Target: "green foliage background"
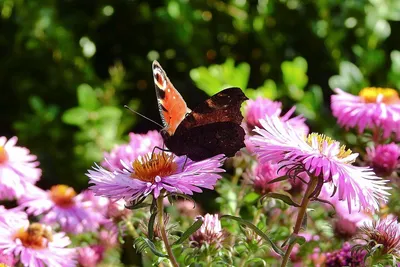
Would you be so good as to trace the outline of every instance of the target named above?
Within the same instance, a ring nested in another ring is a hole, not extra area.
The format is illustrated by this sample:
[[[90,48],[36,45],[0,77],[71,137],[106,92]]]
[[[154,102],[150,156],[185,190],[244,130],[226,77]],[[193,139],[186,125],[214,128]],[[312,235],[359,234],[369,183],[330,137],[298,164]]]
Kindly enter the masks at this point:
[[[262,95],[283,101],[287,109],[296,103],[298,113],[305,114],[312,129],[335,135],[335,121],[330,114],[329,103],[332,88],[340,87],[355,94],[366,85],[400,87],[400,0],[323,0],[311,1],[287,0],[229,1],[209,0],[205,1],[169,0],[162,1],[112,0],[85,1],[71,0],[0,0],[1,29],[0,34],[0,116],[1,120],[0,135],[18,135],[20,145],[26,146],[39,157],[44,172],[40,185],[44,187],[58,183],[65,183],[81,189],[88,185],[84,172],[95,161],[101,161],[102,152],[125,140],[129,131],[144,132],[157,127],[125,110],[122,105],[126,104],[151,118],[159,120],[151,72],[151,61],[157,58],[191,107],[224,87],[232,85],[240,86],[251,97]]]

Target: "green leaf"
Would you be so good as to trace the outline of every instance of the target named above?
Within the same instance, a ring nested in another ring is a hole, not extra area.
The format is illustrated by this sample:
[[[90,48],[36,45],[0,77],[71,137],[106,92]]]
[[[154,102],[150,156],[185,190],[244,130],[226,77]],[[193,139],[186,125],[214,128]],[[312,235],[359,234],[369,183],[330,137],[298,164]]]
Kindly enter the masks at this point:
[[[305,213],[301,224],[301,228],[299,229],[302,229],[304,232],[307,228],[308,217],[307,213]]]
[[[195,83],[196,83],[197,87],[205,92],[209,95],[212,95],[220,91],[225,88],[232,87],[238,87],[244,90],[247,88],[250,72],[250,65],[247,63],[240,63],[235,68],[235,63],[233,59],[229,58],[223,64],[219,65],[212,65],[207,68],[203,67],[196,68],[190,71],[190,76]]]
[[[278,177],[268,182],[268,184],[270,184],[283,181],[287,180],[290,178],[286,175],[284,175],[279,177]]]
[[[84,109],[80,107],[74,107],[76,108],[72,108],[65,111],[62,117],[63,122],[67,124],[75,125],[80,126],[86,123],[89,117],[89,113]]]
[[[176,245],[181,244],[194,233],[201,227],[203,223],[203,219],[202,217],[198,217],[196,221],[196,222],[193,223],[182,235],[173,245]]]
[[[77,91],[78,100],[79,106],[87,110],[92,111],[97,109],[100,105],[99,101],[98,101],[96,93],[92,87],[90,85],[86,84],[82,84],[78,86]]]
[[[148,228],[148,236],[150,240],[153,240],[154,238],[154,223],[156,218],[157,212],[158,211],[154,211],[151,215],[149,219]]]
[[[253,224],[250,222],[243,219],[242,218],[230,215],[224,215],[220,217],[222,218],[221,219],[225,218],[234,220],[250,228],[251,229],[261,237],[268,242],[275,252],[282,256],[284,255],[284,252],[272,242],[272,240],[262,231]]]
[[[300,207],[300,205],[293,200],[292,200],[290,196],[288,195],[277,193],[268,193],[261,197],[263,199],[267,197],[273,198],[281,200],[287,204],[291,206],[298,207]],[[260,200],[261,202],[261,199]]]
[[[251,259],[246,261],[246,266],[260,266],[260,264],[263,266],[268,266],[267,262],[264,259],[260,258],[253,258]],[[251,264],[253,265],[250,265]]]
[[[118,120],[120,119],[122,115],[122,111],[119,108],[111,106],[104,106],[106,107],[101,107],[98,111],[98,118],[104,120]]]
[[[284,61],[281,65],[281,69],[283,76],[283,80],[285,84],[288,89],[288,93],[291,98],[295,100],[299,100],[302,99],[304,93],[303,89],[304,89],[308,82],[308,77],[306,73],[307,71],[307,62],[304,58],[300,57],[296,57],[293,61]]]
[[[138,209],[145,207],[147,207],[151,205],[147,203],[144,203],[144,201],[146,198],[147,197],[143,197],[134,202],[129,205],[125,205],[125,208],[133,210]]]
[[[306,241],[306,239],[302,236],[300,236],[296,234],[292,234],[281,246],[282,248],[287,245],[295,244],[296,243],[300,245],[301,247]]]
[[[136,239],[134,243],[134,246],[136,246],[138,251],[141,252],[145,249],[147,248],[150,249],[153,254],[159,257],[168,257],[168,255],[166,255],[159,251],[157,249],[153,242],[147,238],[143,237],[140,237]]]
[[[254,192],[252,192],[248,194],[244,197],[243,201],[248,204],[254,203],[255,202],[259,199],[260,195]]]

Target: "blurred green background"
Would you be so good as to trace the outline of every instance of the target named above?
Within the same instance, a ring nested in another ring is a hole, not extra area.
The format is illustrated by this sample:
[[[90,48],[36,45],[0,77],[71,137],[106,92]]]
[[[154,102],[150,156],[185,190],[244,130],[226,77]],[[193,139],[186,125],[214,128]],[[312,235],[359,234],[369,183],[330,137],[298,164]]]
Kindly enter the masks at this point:
[[[44,176],[38,185],[45,187],[57,183],[65,183],[81,189],[87,187],[85,172],[94,162],[102,159],[103,152],[126,140],[128,131],[143,132],[158,127],[124,109],[124,103],[154,120],[160,121],[155,96],[151,67],[152,60],[158,60],[188,103],[189,107],[193,107],[208,96],[228,86],[240,86],[251,99],[260,95],[283,101],[286,110],[295,104],[298,112],[305,115],[312,129],[330,134],[335,134],[335,119],[330,115],[329,102],[332,88],[340,87],[355,94],[366,85],[400,87],[400,34],[400,1],[396,0],[319,0],[315,1],[285,0],[224,1],[172,0],[161,1],[117,0],[0,0],[1,29],[0,34],[0,112],[1,120],[0,135],[18,136],[20,145],[26,146],[39,157]]]

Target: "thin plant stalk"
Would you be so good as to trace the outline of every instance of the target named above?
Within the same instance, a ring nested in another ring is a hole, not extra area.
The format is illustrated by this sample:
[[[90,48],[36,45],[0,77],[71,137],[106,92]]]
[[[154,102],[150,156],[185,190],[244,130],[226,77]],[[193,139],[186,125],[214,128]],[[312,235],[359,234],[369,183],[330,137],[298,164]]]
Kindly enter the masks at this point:
[[[299,232],[301,228],[303,220],[307,210],[307,207],[310,201],[310,196],[311,194],[315,189],[317,185],[318,180],[316,177],[310,176],[310,180],[307,185],[307,188],[301,203],[298,213],[295,226],[293,232],[296,236]],[[285,267],[289,261],[290,255],[296,243],[294,242],[293,242],[289,244],[282,261],[281,267]]]
[[[164,214],[163,207],[163,197],[164,196],[160,195],[157,200],[158,216],[158,223],[162,238],[163,242],[164,242],[165,248],[167,251],[167,253],[171,262],[174,267],[179,267],[179,265],[174,255],[171,247],[169,243],[168,238],[165,227],[164,223],[163,214]]]

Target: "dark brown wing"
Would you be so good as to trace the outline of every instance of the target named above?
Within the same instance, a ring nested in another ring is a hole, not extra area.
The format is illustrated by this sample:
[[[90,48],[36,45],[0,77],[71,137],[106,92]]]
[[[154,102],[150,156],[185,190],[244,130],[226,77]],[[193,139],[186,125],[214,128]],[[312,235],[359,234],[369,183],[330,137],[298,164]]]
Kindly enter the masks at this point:
[[[166,146],[174,153],[178,155],[186,155],[191,159],[195,161],[205,159],[220,154],[224,154],[229,157],[234,156],[237,151],[244,147],[244,139],[245,133],[243,129],[240,125],[243,119],[240,109],[243,102],[248,99],[244,94],[240,88],[228,88],[216,94],[195,108],[191,113],[187,114],[183,121],[181,122],[173,135],[163,135]]]
[[[241,105],[244,101],[248,99],[244,94],[240,88],[227,88],[216,94],[199,105],[188,114],[186,116],[182,122],[180,123],[175,132],[176,132],[207,124],[218,122],[232,122],[238,124],[242,123],[243,117],[240,110]]]
[[[195,161],[203,160],[210,157],[220,154],[224,154],[229,157],[234,156],[236,152],[245,146],[244,141],[245,132],[239,123],[233,122],[215,122],[187,129],[184,131],[176,131],[175,134],[165,139],[165,144],[168,148],[170,150],[177,155],[185,155]]]

